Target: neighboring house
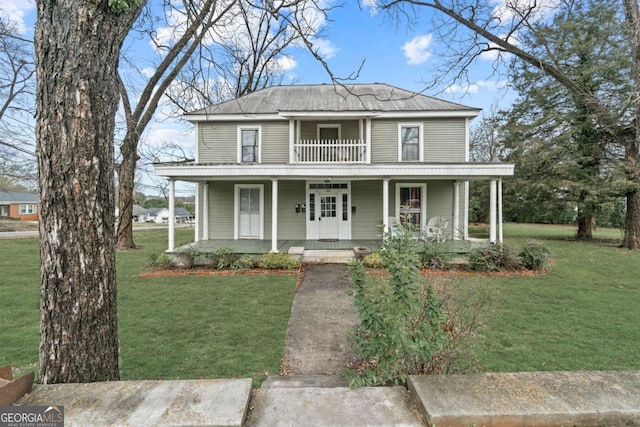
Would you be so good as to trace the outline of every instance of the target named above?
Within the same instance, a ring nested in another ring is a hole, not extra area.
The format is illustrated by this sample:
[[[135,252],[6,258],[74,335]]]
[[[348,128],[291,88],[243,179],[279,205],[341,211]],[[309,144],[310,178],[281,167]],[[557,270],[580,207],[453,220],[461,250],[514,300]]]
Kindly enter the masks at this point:
[[[0,191],[0,217],[5,217],[18,219],[22,221],[38,221],[39,217],[38,202],[38,197],[34,194],[22,192],[14,192]]]
[[[146,221],[149,222],[156,222],[156,218],[158,213],[159,212],[164,208],[148,208],[147,211],[147,217]]]
[[[410,220],[424,230],[430,217],[447,218],[449,237],[456,239],[467,238],[469,187],[470,180],[489,180],[491,212],[490,237],[491,242],[501,241],[501,178],[513,175],[513,164],[469,162],[469,123],[481,110],[418,94],[384,84],[354,84],[347,87],[324,85],[276,86],[184,115],[196,128],[196,160],[192,163],[155,165],[156,174],[170,179],[170,206],[175,203],[175,180],[197,183],[196,218],[196,240],[221,239],[270,239],[273,252],[278,249],[278,239],[319,240],[381,239],[380,224],[388,228],[397,219],[410,215]],[[170,224],[169,251],[173,250],[172,228]]]
[[[190,221],[193,217],[191,213],[187,209],[180,207],[176,207],[174,213],[175,223],[185,223]],[[157,223],[169,223],[170,213],[168,208],[161,208],[155,215],[154,221]]]
[[[148,210],[138,205],[133,204],[133,222],[146,222],[148,218]]]

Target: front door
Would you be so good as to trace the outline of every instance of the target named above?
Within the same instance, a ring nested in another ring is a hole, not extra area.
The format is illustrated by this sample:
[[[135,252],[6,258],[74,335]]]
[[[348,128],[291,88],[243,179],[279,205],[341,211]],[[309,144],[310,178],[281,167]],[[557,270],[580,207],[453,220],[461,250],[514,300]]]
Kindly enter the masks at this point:
[[[337,195],[320,195],[319,213],[318,217],[319,239],[339,239],[339,221],[337,209],[338,209],[337,202]]]

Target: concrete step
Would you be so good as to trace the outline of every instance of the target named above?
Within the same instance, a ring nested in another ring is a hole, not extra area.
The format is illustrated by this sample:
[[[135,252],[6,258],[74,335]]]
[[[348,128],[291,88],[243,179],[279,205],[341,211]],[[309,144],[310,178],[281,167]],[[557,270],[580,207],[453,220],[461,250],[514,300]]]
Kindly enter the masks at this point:
[[[345,264],[355,257],[353,250],[304,250],[302,258],[302,262],[306,264]]]
[[[369,387],[350,390],[348,387],[303,387],[301,388],[282,388],[262,389],[255,391],[251,403],[252,408],[247,420],[247,427],[265,427],[282,426],[311,427],[325,426],[340,427],[384,427],[393,426],[414,427],[423,427],[422,423],[418,418],[405,387]]]
[[[199,380],[154,381],[120,381],[80,384],[59,384],[35,386],[33,392],[18,403],[23,406],[42,406],[57,405],[64,406],[64,426],[75,426],[107,425],[114,426],[150,426],[173,425],[208,426],[242,426],[247,413],[252,383],[252,379],[203,379]]]
[[[327,388],[336,387],[348,387],[348,381],[341,375],[333,375],[329,376],[325,375],[299,375],[295,376],[270,376],[267,380],[262,383],[261,389],[274,389],[281,388],[290,389],[294,388],[315,387]]]
[[[599,371],[572,372],[493,373],[466,375],[409,376],[409,389],[427,424],[440,427],[477,426],[549,426],[640,426],[640,372],[634,371],[603,372]]]

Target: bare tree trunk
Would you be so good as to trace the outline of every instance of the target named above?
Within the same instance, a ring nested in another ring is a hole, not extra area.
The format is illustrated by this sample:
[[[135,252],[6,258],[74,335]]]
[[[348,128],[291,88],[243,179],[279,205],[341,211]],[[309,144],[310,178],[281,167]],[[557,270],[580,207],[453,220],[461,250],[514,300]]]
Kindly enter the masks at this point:
[[[138,140],[130,141],[130,137],[128,133],[120,147],[122,156],[122,162],[117,166],[118,178],[118,204],[119,208],[117,232],[116,235],[116,249],[132,249],[136,247],[133,237],[133,207],[134,183],[136,166],[138,158],[137,150]]]
[[[594,222],[593,219],[593,215],[587,214],[579,214],[578,217],[577,224],[578,228],[577,233],[577,239],[582,240],[591,240],[593,237],[593,226]]]
[[[625,157],[629,168],[630,180],[635,188],[627,193],[627,202],[625,230],[622,246],[629,249],[635,249],[640,247],[640,132],[640,9],[637,0],[623,0],[630,48],[633,61],[633,93],[629,94],[634,104],[635,119],[633,123],[634,133],[627,143]]]
[[[106,381],[119,379],[114,232],[113,136],[119,96],[116,76],[120,47],[139,10],[135,7],[121,13],[114,13],[106,1],[66,0],[37,0],[38,16],[35,34],[38,82],[36,127],[40,210],[41,300],[40,383],[46,383]]]

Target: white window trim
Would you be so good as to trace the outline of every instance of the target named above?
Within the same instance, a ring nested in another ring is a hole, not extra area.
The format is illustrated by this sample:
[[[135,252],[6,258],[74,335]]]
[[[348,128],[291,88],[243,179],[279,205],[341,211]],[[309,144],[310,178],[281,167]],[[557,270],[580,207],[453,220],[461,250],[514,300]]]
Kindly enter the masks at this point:
[[[34,204],[20,204],[19,207],[19,215],[31,215],[36,213],[36,209]]]
[[[320,129],[323,128],[334,128],[338,129],[338,140],[342,139],[341,138],[341,124],[332,124],[325,123],[321,124],[317,124],[317,140],[320,140]]]
[[[424,124],[420,122],[399,122],[398,125],[398,162],[409,162],[402,159],[402,128],[409,127],[419,127],[419,162],[424,162]]]
[[[262,139],[262,125],[244,125],[242,126],[238,126],[237,131],[237,161],[239,164],[248,163],[253,163],[251,162],[242,162],[242,130],[258,130],[258,156],[257,163],[261,163]]]
[[[427,216],[427,183],[396,183],[395,192],[395,217],[399,222],[400,218],[400,189],[403,188],[420,187],[422,200],[421,201],[421,217],[420,232],[425,230],[427,222],[426,216]]]
[[[259,197],[260,211],[260,222],[259,239],[264,240],[264,218],[265,214],[264,207],[264,184],[234,184],[234,240],[238,240],[240,228],[239,220],[240,204],[240,189],[249,188],[258,188],[260,193]]]

